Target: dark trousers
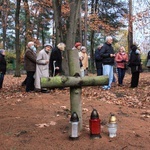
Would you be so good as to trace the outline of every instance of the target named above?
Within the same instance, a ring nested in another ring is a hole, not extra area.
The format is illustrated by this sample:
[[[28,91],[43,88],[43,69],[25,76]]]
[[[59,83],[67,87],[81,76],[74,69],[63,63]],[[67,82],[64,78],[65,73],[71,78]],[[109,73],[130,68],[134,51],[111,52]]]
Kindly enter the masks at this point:
[[[0,73],[0,89],[1,89],[3,85],[4,75],[3,73]]]
[[[35,71],[27,71],[26,85],[26,92],[34,91],[34,77],[33,77],[35,73]]]
[[[135,73],[132,73],[131,82],[131,87],[133,88],[138,86],[139,78],[139,74],[141,73],[137,72],[133,72]]]
[[[99,76],[103,75],[103,68],[97,68],[97,76]]]
[[[122,85],[123,84],[123,80],[125,75],[125,69],[121,68],[117,68],[118,78],[118,84]]]

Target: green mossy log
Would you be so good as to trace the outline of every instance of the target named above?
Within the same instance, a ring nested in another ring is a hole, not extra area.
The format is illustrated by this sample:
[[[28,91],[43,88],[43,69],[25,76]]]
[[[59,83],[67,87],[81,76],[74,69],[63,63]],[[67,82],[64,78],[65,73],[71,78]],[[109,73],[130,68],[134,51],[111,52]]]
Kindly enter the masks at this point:
[[[41,87],[44,88],[52,88],[69,87],[74,87],[91,86],[97,86],[104,85],[108,84],[108,76],[91,76],[79,77],[63,76],[57,76],[53,77],[45,78],[46,77],[41,78]]]

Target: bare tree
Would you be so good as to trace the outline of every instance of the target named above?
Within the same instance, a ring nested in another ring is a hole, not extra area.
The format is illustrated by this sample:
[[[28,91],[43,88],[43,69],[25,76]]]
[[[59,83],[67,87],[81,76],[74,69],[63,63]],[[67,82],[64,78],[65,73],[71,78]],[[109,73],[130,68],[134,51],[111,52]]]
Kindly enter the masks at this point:
[[[31,24],[30,19],[30,13],[29,9],[28,0],[23,0],[24,4],[25,14],[25,49],[26,51],[26,46],[27,44],[32,38]]]
[[[56,31],[56,41],[57,45],[58,43],[63,41],[62,31],[62,27],[61,20],[62,22],[61,15],[61,4],[60,0],[55,0],[51,1],[53,2],[54,18],[55,25]]]
[[[16,64],[15,77],[20,77],[21,76],[20,71],[20,61],[21,63],[20,58],[20,41],[19,37],[20,33],[19,35],[20,31],[19,33],[20,28],[19,25],[19,21],[20,7],[21,0],[17,0],[16,8],[15,19],[15,34],[16,40],[15,41],[16,55]]]
[[[128,21],[128,53],[130,51],[130,47],[133,43],[133,23],[132,25],[133,21],[132,18],[133,14],[132,9],[132,0],[129,0],[129,8]]]
[[[87,18],[88,14],[88,0],[85,0],[85,8],[84,21],[84,41],[83,42],[85,47],[87,47],[87,24],[88,16]]]
[[[9,8],[9,0],[2,0],[1,6],[2,6],[1,16],[2,20],[3,32],[3,48],[6,49],[6,36],[7,24],[7,20],[10,8],[9,10],[10,6]]]

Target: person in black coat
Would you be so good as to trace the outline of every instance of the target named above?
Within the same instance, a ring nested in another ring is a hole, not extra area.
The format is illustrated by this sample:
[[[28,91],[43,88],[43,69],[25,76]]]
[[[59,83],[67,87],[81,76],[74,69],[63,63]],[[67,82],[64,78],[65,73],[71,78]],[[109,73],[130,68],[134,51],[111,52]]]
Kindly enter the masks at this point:
[[[55,47],[53,48],[51,54],[50,58],[50,62],[49,66],[50,64],[50,69],[52,72],[52,76],[61,75],[62,73],[62,51],[64,51],[66,45],[64,43],[60,43]]]
[[[140,54],[138,53],[137,46],[135,45],[131,45],[131,51],[129,61],[129,67],[131,67],[131,73],[132,75],[131,80],[131,84],[130,88],[134,88],[138,86],[139,81],[139,77],[141,69],[141,65]]]
[[[114,76],[113,69],[114,64],[115,56],[114,50],[112,46],[113,38],[111,36],[107,36],[106,39],[106,41],[102,47],[100,51],[100,56],[102,57],[103,69],[103,75],[107,75],[109,77],[109,81],[108,85],[103,86],[104,91],[105,90],[109,90],[111,87],[111,85],[113,81]]]
[[[102,45],[99,45],[95,51],[95,63],[97,72],[97,76],[103,75],[103,70],[102,61],[102,57],[100,55],[100,51],[102,47]]]
[[[5,55],[5,51],[6,50],[2,49],[0,51],[0,90],[2,88],[4,79],[4,76],[6,72],[6,67],[7,63],[6,65]]]
[[[150,68],[150,50],[147,55],[147,64],[146,65],[149,70]]]

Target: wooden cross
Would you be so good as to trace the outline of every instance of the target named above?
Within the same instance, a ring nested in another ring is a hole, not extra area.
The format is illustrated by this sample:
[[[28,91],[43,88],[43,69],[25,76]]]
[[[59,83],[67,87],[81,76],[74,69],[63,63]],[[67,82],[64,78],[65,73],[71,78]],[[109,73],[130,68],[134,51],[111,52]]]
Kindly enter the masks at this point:
[[[70,76],[58,76],[46,78],[41,78],[41,87],[44,88],[57,88],[66,87],[70,87],[70,103],[71,113],[76,112],[78,115],[80,123],[80,131],[82,128],[82,105],[81,98],[82,90],[82,86],[94,86],[107,85],[108,83],[108,76],[90,76],[80,77],[80,68],[79,63],[78,54],[76,51],[72,50],[70,51],[69,52],[69,58],[73,58],[69,61],[69,68]]]

